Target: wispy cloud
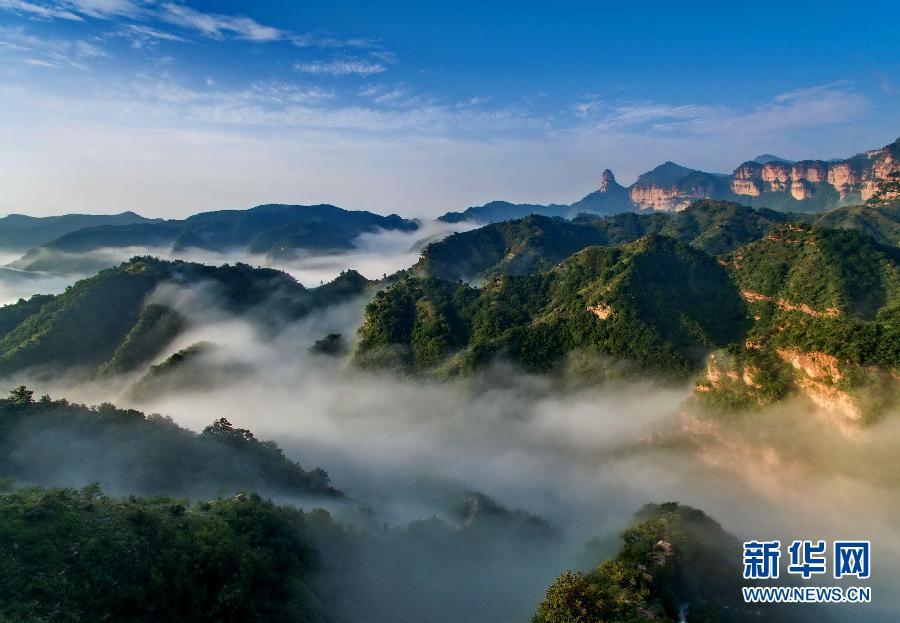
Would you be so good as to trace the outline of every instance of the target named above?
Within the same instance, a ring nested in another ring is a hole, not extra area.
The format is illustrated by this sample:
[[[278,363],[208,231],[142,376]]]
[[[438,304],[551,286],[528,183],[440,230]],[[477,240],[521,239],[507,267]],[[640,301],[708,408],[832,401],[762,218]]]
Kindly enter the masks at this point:
[[[206,36],[217,39],[224,38],[227,33],[243,39],[260,42],[267,42],[280,40],[286,38],[288,33],[280,29],[262,24],[251,18],[243,16],[233,16],[201,12],[186,5],[171,3],[164,3],[159,14],[160,19],[185,28],[195,30]]]
[[[868,99],[853,90],[850,82],[840,81],[827,84],[793,90],[774,96],[772,100],[747,109],[707,104],[686,104],[674,105],[658,102],[644,101],[610,104],[598,99],[587,99],[575,104],[576,115],[589,119],[596,129],[612,131],[636,131],[653,134],[672,135],[711,135],[734,131],[745,133],[772,133],[846,122],[858,117],[868,109]]]
[[[61,65],[48,61],[29,57],[24,59],[23,58],[23,62],[28,65],[40,67],[51,68],[59,68]]]
[[[8,11],[38,19],[60,19],[76,21],[83,21],[87,18],[106,20],[125,17],[142,23],[123,25],[121,30],[128,30],[135,36],[136,48],[154,40],[179,42],[186,40],[184,36],[161,29],[165,24],[208,38],[220,40],[234,38],[261,43],[280,41],[288,41],[301,48],[313,47],[324,48],[368,48],[378,59],[391,57],[392,53],[383,49],[375,40],[359,37],[339,37],[309,33],[298,33],[262,23],[247,16],[205,12],[182,2],[160,2],[156,0],[46,0],[38,3],[25,0],[0,0],[0,11]]]
[[[404,108],[409,108],[439,105],[435,98],[416,92],[405,84],[375,84],[363,87],[356,93],[360,97],[366,99],[377,105]]]
[[[474,96],[459,102],[455,105],[459,108],[467,108],[479,106],[483,105],[491,101],[492,98],[489,96]]]
[[[153,0],[146,1],[138,0],[60,0],[59,4],[86,16],[105,19],[117,16],[136,16],[146,11],[146,5],[153,5]]]
[[[93,43],[79,39],[70,40],[66,39],[44,38],[31,35],[19,28],[0,28],[0,50],[6,50],[11,55],[27,65],[42,67],[61,67],[66,66],[78,69],[87,69],[88,63],[92,60],[108,57],[108,53]]]
[[[119,33],[131,39],[133,47],[140,48],[150,43],[154,43],[159,41],[180,42],[186,41],[183,37],[171,33],[146,26],[137,24],[126,24]]]
[[[82,17],[66,9],[55,6],[46,6],[36,4],[22,0],[0,0],[0,9],[13,11],[33,17],[45,19],[61,19],[73,21],[83,21]]]
[[[355,59],[347,60],[336,59],[327,61],[297,62],[294,66],[295,70],[305,73],[321,75],[340,76],[348,76],[353,75],[368,76],[384,72],[387,68],[383,63]]]

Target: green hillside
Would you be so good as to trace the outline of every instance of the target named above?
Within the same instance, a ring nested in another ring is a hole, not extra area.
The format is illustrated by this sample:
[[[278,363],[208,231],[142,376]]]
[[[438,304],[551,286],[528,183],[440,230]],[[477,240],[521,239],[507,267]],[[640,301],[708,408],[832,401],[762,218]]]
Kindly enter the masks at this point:
[[[714,400],[737,400],[740,404],[769,402],[796,390],[806,394],[821,405],[830,406],[853,420],[865,420],[880,413],[897,398],[896,374],[900,366],[900,249],[883,245],[855,230],[831,230],[793,224],[776,227],[764,239],[746,246],[723,258],[749,305],[754,321],[744,346],[732,348],[727,356],[720,355],[707,378],[701,381],[701,391]]]
[[[820,216],[815,220],[815,224],[821,227],[836,229],[852,229],[869,236],[883,244],[895,246],[900,246],[900,201],[895,201],[884,205],[857,205],[838,208],[825,213]]]
[[[341,494],[330,486],[328,475],[320,469],[306,470],[286,458],[275,443],[259,440],[248,430],[233,427],[225,420],[217,420],[198,435],[177,425],[170,419],[129,409],[117,409],[108,403],[92,408],[46,397],[35,401],[27,390],[20,388],[0,403],[0,476],[27,485],[79,487],[98,482],[106,491],[128,494],[206,497],[242,490],[253,490],[271,495],[336,497]]]
[[[481,206],[474,206],[460,212],[449,212],[439,217],[437,220],[448,223],[457,223],[467,221],[472,221],[486,224],[524,218],[530,215],[537,215],[551,217],[566,217],[570,212],[570,207],[565,205],[515,204],[504,201],[493,201]]]
[[[251,494],[193,504],[165,498],[113,498],[102,495],[96,486],[83,489],[24,489],[0,492],[0,576],[0,620],[25,623],[98,621],[143,622],[167,621],[233,623],[284,621],[324,622],[334,620],[322,600],[321,557],[315,545],[316,533],[335,528],[324,511],[307,513],[288,507],[278,507]]]
[[[533,370],[546,370],[556,365],[569,352],[579,350],[613,356],[668,375],[684,374],[698,364],[708,350],[739,339],[744,331],[745,307],[726,271],[711,257],[683,243],[654,234],[622,248],[587,247],[552,269],[531,275],[500,275],[479,289],[435,278],[408,278],[379,293],[367,308],[356,359],[369,365],[389,361],[420,370],[447,368],[472,369],[501,354]]]
[[[13,214],[0,218],[0,248],[11,250],[24,250],[45,244],[68,233],[87,228],[107,225],[114,226],[126,226],[139,223],[146,224],[160,221],[157,219],[148,219],[132,212],[125,212],[114,215],[67,214],[58,216],[36,217],[19,214]]]
[[[586,246],[624,244],[649,234],[663,234],[689,243],[711,254],[725,253],[739,246],[761,238],[771,226],[794,219],[789,215],[765,209],[754,209],[731,202],[702,200],[680,212],[643,214],[623,213],[605,217],[582,215],[570,221],[539,216],[531,216],[518,220],[492,224],[470,231],[458,233],[427,246],[414,270],[416,274],[451,279],[471,279],[497,272],[520,275],[548,268]]]
[[[584,247],[607,242],[606,237],[595,228],[576,224],[560,218],[532,215],[519,220],[496,223],[466,232],[458,233],[424,247],[420,261],[412,268],[415,273],[453,280],[460,279],[472,279],[492,270],[513,274],[527,274],[552,265]]]
[[[73,368],[87,374],[131,371],[155,357],[184,328],[184,320],[172,309],[149,300],[150,295],[162,284],[187,287],[202,285],[209,304],[227,312],[244,315],[266,327],[276,327],[282,322],[304,316],[312,310],[362,294],[368,282],[355,271],[347,271],[331,283],[316,289],[306,289],[286,273],[239,264],[214,267],[178,261],[170,262],[148,257],[138,257],[115,268],[105,270],[93,277],[79,281],[58,296],[37,298],[0,308],[0,328],[6,329],[0,340],[0,374],[7,375],[40,365],[42,374]]]
[[[323,470],[305,470],[285,457],[276,445],[219,419],[196,435],[163,417],[102,405],[94,409],[44,397],[36,402],[24,386],[0,402],[0,569],[0,620],[34,623],[49,621],[369,621],[380,623],[469,620],[523,620],[546,579],[547,560],[562,543],[562,534],[546,521],[523,510],[511,510],[489,496],[447,484],[421,485],[428,515],[389,528],[371,507],[361,507],[335,490]],[[327,504],[345,524],[336,522],[323,510],[304,512],[289,506],[276,506],[251,491],[300,504]],[[66,489],[36,489],[33,485],[74,487]],[[459,600],[460,591],[473,599]]]
[[[677,503],[645,506],[637,515],[634,524],[621,535],[622,547],[618,554],[587,573],[568,571],[559,576],[548,589],[533,618],[533,623],[603,622],[608,623],[659,622],[714,623],[831,621],[830,617],[820,608],[809,606],[765,606],[744,604],[740,587],[753,583],[742,579],[739,541],[703,512]]]

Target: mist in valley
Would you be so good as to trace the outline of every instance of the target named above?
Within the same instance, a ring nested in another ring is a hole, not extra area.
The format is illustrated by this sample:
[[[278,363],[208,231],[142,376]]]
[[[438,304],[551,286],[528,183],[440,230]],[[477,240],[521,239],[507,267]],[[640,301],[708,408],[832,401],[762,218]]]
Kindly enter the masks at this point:
[[[314,287],[332,280],[348,267],[352,267],[368,279],[377,280],[415,263],[423,246],[455,232],[471,229],[475,223],[445,223],[435,220],[423,220],[416,231],[397,231],[383,230],[362,234],[353,240],[353,248],[325,254],[299,251],[292,257],[273,257],[240,249],[220,251],[192,248],[175,250],[171,247],[137,246],[106,247],[84,252],[68,252],[42,246],[29,252],[25,264],[42,267],[38,270],[21,268],[23,256],[20,252],[0,251],[0,306],[37,294],[58,294],[76,280],[92,276],[103,269],[114,267],[136,256],[151,256],[169,260],[179,260],[214,265],[237,262],[281,270],[289,274],[306,287]]]
[[[173,308],[187,319],[188,327],[153,363],[196,343],[216,346],[190,362],[180,375],[203,383],[174,384],[167,390],[139,397],[128,391],[143,373],[89,381],[65,374],[37,381],[24,374],[6,380],[9,387],[24,383],[39,393],[90,404],[109,402],[167,416],[197,432],[219,417],[274,442],[305,468],[323,467],[347,500],[276,499],[303,507],[324,506],[339,520],[378,536],[363,540],[355,553],[355,576],[348,579],[369,621],[460,621],[527,620],[547,585],[566,568],[591,568],[618,549],[617,535],[646,502],[678,501],[704,510],[738,538],[870,538],[876,563],[872,584],[877,595],[887,595],[900,571],[900,545],[896,446],[900,441],[896,415],[887,417],[862,436],[848,438],[823,415],[799,403],[734,418],[699,436],[691,385],[662,385],[648,378],[571,387],[553,375],[533,376],[502,362],[466,378],[442,379],[358,370],[349,358],[311,353],[313,342],[330,333],[343,334],[351,351],[367,298],[333,306],[270,332],[248,317],[231,315],[216,307],[214,291],[201,287],[162,286],[150,298]],[[304,258],[292,268],[305,284],[325,279],[359,260],[371,278],[411,264],[418,254],[406,234],[363,241],[355,255]],[[477,493],[511,511],[518,509],[547,521],[547,531],[513,530],[506,515],[471,540],[465,531],[474,505],[483,503]],[[836,607],[841,620],[894,620],[897,611],[874,613],[888,604],[881,598],[863,612]],[[66,485],[81,486],[94,481],[76,465],[63,465]],[[35,436],[31,441],[50,447],[72,441]],[[191,258],[218,263],[208,256]]]

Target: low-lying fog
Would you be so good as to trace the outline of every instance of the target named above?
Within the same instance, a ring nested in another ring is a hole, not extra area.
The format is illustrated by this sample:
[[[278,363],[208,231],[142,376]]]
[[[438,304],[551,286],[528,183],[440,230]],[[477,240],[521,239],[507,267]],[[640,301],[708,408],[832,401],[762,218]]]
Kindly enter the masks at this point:
[[[855,440],[843,436],[827,420],[799,405],[789,405],[767,414],[737,418],[699,448],[678,431],[692,387],[661,387],[649,379],[622,384],[566,390],[546,377],[528,375],[501,365],[464,380],[443,381],[361,372],[346,361],[307,353],[313,341],[333,331],[351,339],[362,318],[363,299],[333,308],[298,322],[273,339],[263,339],[250,323],[201,310],[198,291],[162,291],[155,294],[195,319],[195,328],[172,345],[170,353],[203,339],[221,346],[209,355],[209,370],[221,369],[217,361],[242,362],[250,372],[224,377],[211,389],[165,394],[145,403],[130,404],[124,393],[131,379],[82,386],[35,384],[35,391],[94,405],[105,400],[171,416],[181,424],[197,431],[220,416],[278,444],[304,466],[326,468],[335,485],[360,503],[372,507],[380,520],[396,526],[444,512],[437,500],[446,492],[480,491],[510,508],[521,508],[551,521],[565,535],[557,556],[539,559],[523,570],[520,559],[490,562],[491,573],[468,581],[455,576],[459,590],[434,599],[456,599],[481,604],[468,612],[527,616],[549,581],[565,568],[583,565],[584,542],[619,532],[644,503],[675,500],[701,508],[739,538],[823,539],[862,538],[873,540],[873,604],[862,609],[834,608],[840,620],[890,621],[900,613],[888,599],[900,574],[900,500],[898,490],[900,428],[894,415]],[[372,252],[369,272],[388,272],[414,262],[415,253],[395,257]],[[329,257],[296,269],[307,281],[324,277]],[[460,613],[460,608],[435,602],[434,612]]]
[[[415,263],[423,246],[457,231],[461,231],[473,227],[471,223],[448,224],[437,221],[422,221],[422,226],[414,232],[380,230],[376,232],[363,234],[354,239],[354,249],[322,255],[300,253],[293,259],[273,259],[261,254],[252,254],[242,251],[217,252],[193,248],[175,252],[169,247],[153,247],[137,246],[104,248],[84,253],[70,253],[40,249],[37,256],[53,262],[53,271],[33,271],[14,268],[10,264],[22,257],[21,253],[0,251],[0,305],[11,303],[34,294],[57,294],[78,279],[90,276],[103,269],[117,265],[135,256],[149,255],[166,259],[177,259],[215,265],[238,262],[283,270],[291,275],[306,287],[314,287],[332,280],[348,267],[352,267],[369,279],[378,279]]]

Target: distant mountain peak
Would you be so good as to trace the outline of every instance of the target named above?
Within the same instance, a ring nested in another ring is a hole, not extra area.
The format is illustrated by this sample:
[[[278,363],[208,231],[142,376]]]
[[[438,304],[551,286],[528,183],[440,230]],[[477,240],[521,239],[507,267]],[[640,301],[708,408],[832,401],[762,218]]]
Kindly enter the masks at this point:
[[[706,199],[737,201],[756,207],[763,207],[789,212],[817,212],[844,205],[863,203],[875,195],[879,185],[900,169],[900,138],[893,144],[835,161],[813,160],[792,161],[767,152],[743,163],[730,173],[709,172],[687,167],[669,160],[640,175],[634,183],[626,187],[619,184],[609,168],[602,171],[599,188],[568,206],[494,203],[469,208],[464,212],[449,213],[439,218],[447,222],[471,221],[487,223],[519,218],[532,214],[569,217],[580,214],[608,215],[626,212],[683,210],[696,201]]]
[[[784,162],[793,165],[794,161],[771,154],[763,154],[755,157],[752,161],[762,164],[766,164],[770,162]]]
[[[636,185],[640,186],[642,185],[655,184],[663,185],[674,184],[681,178],[685,177],[696,170],[688,168],[671,161],[666,161],[650,171],[639,176]]]
[[[605,169],[602,173],[601,178],[601,182],[599,188],[599,192],[607,192],[610,188],[615,186],[619,186],[614,176],[613,172],[609,169]]]

